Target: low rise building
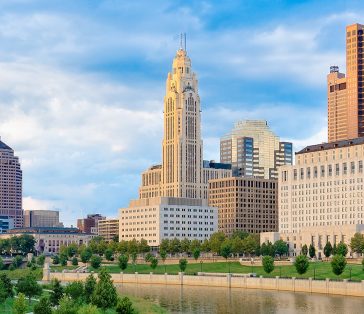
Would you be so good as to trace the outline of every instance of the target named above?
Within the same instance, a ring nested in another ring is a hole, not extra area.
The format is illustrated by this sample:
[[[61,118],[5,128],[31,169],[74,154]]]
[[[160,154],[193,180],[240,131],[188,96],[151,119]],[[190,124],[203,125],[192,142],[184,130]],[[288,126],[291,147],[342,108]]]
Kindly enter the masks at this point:
[[[63,223],[60,223],[59,218],[59,211],[49,210],[26,210],[24,213],[24,227],[63,227]]]
[[[97,234],[98,232],[98,221],[101,220],[106,219],[106,217],[105,217],[100,214],[88,214],[86,218],[78,219],[77,222],[77,228],[82,232],[86,233],[90,233]]]
[[[277,180],[248,177],[232,177],[223,179],[209,180],[209,206],[218,208],[218,230],[223,232],[227,235],[231,235],[235,231],[239,230],[251,233],[257,233],[271,231],[278,231],[278,219]]]
[[[115,236],[119,237],[119,219],[107,219],[103,220],[99,220],[98,223],[98,235],[102,237],[103,237],[104,240],[108,242],[114,240]]]
[[[58,253],[61,246],[66,245],[73,243],[79,246],[83,244],[87,245],[95,235],[82,233],[76,228],[48,227],[34,227],[32,228],[17,228],[8,230],[6,234],[0,234],[0,239],[10,238],[14,236],[18,236],[26,234],[31,235],[35,238],[36,241],[35,248],[38,253],[43,253],[47,255],[56,254]]]
[[[182,239],[186,238],[191,240],[196,239],[201,242],[211,236],[211,234],[217,231],[218,212],[217,208],[208,206],[206,201],[199,199],[195,199],[171,197],[155,197],[157,198],[141,199],[131,201],[129,207],[120,209],[120,213],[119,220],[120,224],[119,235],[119,240],[130,240],[135,239],[139,241],[143,239],[147,240],[150,246],[158,246],[163,239],[171,239],[175,238]]]

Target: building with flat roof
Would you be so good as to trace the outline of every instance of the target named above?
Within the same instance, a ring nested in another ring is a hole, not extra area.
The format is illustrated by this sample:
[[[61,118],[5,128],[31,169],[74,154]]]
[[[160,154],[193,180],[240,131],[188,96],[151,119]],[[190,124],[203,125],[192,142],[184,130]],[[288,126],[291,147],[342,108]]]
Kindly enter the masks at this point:
[[[90,233],[97,234],[98,232],[98,221],[101,220],[106,219],[106,217],[105,217],[100,214],[90,214],[85,218],[77,219],[77,228],[82,232],[86,233]]]
[[[209,206],[218,208],[218,230],[223,232],[227,235],[232,235],[234,231],[245,231],[251,233],[258,233],[272,231],[278,231],[278,217],[277,180],[246,177],[233,177],[213,180],[209,180]]]
[[[330,72],[327,77],[328,111],[328,138],[329,142],[333,142],[342,140],[351,139],[364,136],[364,55],[363,51],[364,39],[364,25],[356,24],[346,26],[346,68],[347,74],[340,73],[337,66],[330,67]]]
[[[63,227],[63,223],[59,223],[59,211],[51,210],[26,210],[24,213],[24,227]]]
[[[119,237],[119,219],[106,219],[102,220],[98,220],[98,235],[102,237],[105,241],[109,242],[114,240],[116,236],[118,239]]]
[[[228,134],[224,136],[220,139],[220,162],[232,165],[232,172],[233,176],[253,177],[268,179],[277,179],[278,175],[277,168],[282,165],[288,164],[292,164],[292,143],[286,142],[280,142],[279,137],[275,135],[269,127],[266,120],[245,120],[235,123],[233,130]]]
[[[34,227],[30,228],[17,228],[8,230],[7,233],[0,234],[0,239],[10,238],[13,236],[18,236],[26,234],[31,235],[35,238],[36,241],[35,248],[38,253],[42,253],[50,255],[59,253],[59,250],[62,245],[66,246],[73,243],[79,246],[83,244],[87,245],[95,235],[91,234],[82,233],[76,228],[48,227]]]

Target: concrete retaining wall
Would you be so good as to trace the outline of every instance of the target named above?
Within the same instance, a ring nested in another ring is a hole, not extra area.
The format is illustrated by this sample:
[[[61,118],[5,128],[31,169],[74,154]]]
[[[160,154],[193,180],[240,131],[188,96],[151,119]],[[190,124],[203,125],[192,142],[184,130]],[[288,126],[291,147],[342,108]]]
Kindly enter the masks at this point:
[[[290,279],[277,277],[271,278],[241,276],[241,275],[234,277],[234,274],[226,274],[222,276],[210,276],[206,275],[200,276],[192,276],[181,273],[177,275],[159,274],[121,274],[111,274],[112,279],[116,284],[129,283],[140,284],[173,285],[201,286],[235,288],[271,290],[316,293],[337,295],[360,296],[364,296],[364,281],[360,282],[350,282],[346,280],[342,281],[319,280],[290,278]],[[55,278],[65,282],[69,282],[79,280],[85,280],[90,273],[75,273],[65,272],[59,273],[51,272],[45,267],[43,273],[43,281],[49,281]]]

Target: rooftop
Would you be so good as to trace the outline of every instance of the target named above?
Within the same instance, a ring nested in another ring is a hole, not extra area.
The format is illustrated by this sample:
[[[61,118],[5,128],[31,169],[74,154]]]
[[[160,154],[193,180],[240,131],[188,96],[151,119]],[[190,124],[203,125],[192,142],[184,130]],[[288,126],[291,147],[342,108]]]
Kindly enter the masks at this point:
[[[0,149],[5,149],[12,150],[12,148],[7,145],[3,142],[2,142],[0,138]]]
[[[325,143],[313,145],[308,146],[301,150],[297,152],[296,151],[296,155],[301,154],[312,152],[323,151],[332,149],[341,148],[364,144],[364,137],[359,137],[361,138],[357,138],[348,140],[343,140],[329,143]]]

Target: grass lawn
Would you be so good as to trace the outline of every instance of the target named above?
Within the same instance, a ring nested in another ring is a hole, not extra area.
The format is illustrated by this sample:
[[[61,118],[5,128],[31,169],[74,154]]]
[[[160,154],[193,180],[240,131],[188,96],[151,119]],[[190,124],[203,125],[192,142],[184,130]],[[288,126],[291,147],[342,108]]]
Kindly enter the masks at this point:
[[[7,314],[12,314],[13,312],[13,304],[15,299],[13,298],[8,298],[4,304],[0,305],[0,313]],[[36,303],[35,301],[31,301],[30,306],[27,299],[26,300],[26,304],[28,305],[27,312],[32,312],[34,304]]]
[[[362,269],[362,265],[358,264],[348,264],[345,269],[342,275],[338,276],[333,274],[330,262],[311,262],[307,272],[303,275],[299,275],[296,271],[294,265],[284,266],[276,266],[273,272],[269,274],[265,273],[262,266],[243,266],[238,262],[230,262],[230,272],[235,273],[250,273],[252,272],[257,273],[258,276],[271,277],[279,276],[286,277],[309,278],[310,277],[318,279],[324,279],[328,278],[333,279],[350,279],[350,268],[351,270],[351,280],[364,280],[364,272]],[[169,274],[177,274],[179,271],[179,265],[158,265],[154,272],[149,265],[141,264],[136,266],[136,271],[139,273],[148,273],[152,271],[156,274],[163,274],[166,272]],[[229,270],[229,263],[221,262],[217,262],[213,263],[203,263],[202,268],[203,272],[227,273]],[[201,271],[201,265],[199,264],[188,264],[185,273],[187,274],[196,273]],[[110,273],[120,273],[120,269],[116,264],[111,266],[105,266]],[[124,273],[134,273],[134,266],[130,263]],[[89,270],[97,272],[98,271],[90,267]]]
[[[22,277],[23,277],[30,272],[34,274],[35,275],[37,280],[41,280],[43,275],[43,272],[42,267],[39,267],[35,270],[31,270],[28,268],[24,268],[12,270],[0,270],[0,273],[6,273],[12,281],[13,280],[18,279]]]
[[[50,267],[51,271],[58,272],[63,272],[61,271],[65,269],[69,270],[73,270],[79,267],[80,266],[60,266],[50,265]]]

